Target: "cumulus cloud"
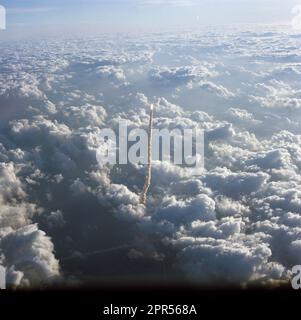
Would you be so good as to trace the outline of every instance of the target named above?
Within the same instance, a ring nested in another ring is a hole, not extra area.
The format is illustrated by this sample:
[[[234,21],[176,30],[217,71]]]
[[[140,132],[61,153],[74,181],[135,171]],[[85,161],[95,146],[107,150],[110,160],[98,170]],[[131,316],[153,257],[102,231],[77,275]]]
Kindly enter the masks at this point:
[[[259,92],[262,90],[266,94],[263,96],[253,96],[252,98],[256,101],[260,103],[263,107],[272,108],[278,108],[299,109],[301,106],[301,94],[300,90],[293,89],[289,84],[279,81],[272,80],[267,84],[257,84],[257,88],[260,89]]]
[[[155,85],[161,85],[179,87],[177,86],[186,85],[192,83],[200,79],[211,77],[217,74],[213,71],[211,71],[204,66],[187,66],[183,67],[176,67],[172,68],[164,67],[158,67],[150,71],[150,77],[152,81]]]
[[[185,238],[179,239],[177,245],[184,248],[179,252],[179,260],[182,268],[201,283],[219,285],[222,283],[241,283],[250,279],[256,277],[256,273],[260,273],[261,270],[271,255],[271,251],[266,244],[260,244],[259,239],[254,239],[253,243],[248,244],[249,237],[247,235],[245,241],[238,238],[234,245],[233,241],[208,239],[202,238],[198,239],[190,238]]]
[[[1,245],[1,252],[4,257],[2,264],[7,268],[8,285],[17,286],[21,285],[26,286],[39,286],[44,282],[50,281],[59,276],[59,265],[53,253],[54,248],[52,243],[45,233],[39,230],[36,225],[29,225],[12,232],[8,232],[2,236],[0,241]]]
[[[44,282],[59,276],[59,264],[53,253],[54,247],[50,239],[45,233],[38,229],[37,225],[31,225],[31,220],[39,211],[36,205],[28,202],[26,193],[23,184],[17,176],[19,170],[11,163],[1,163],[0,168],[0,184],[1,188],[0,195],[0,248],[1,256],[0,263],[7,269],[7,279],[8,285],[15,286],[39,286]]]
[[[199,85],[202,90],[207,91],[213,94],[215,94],[219,97],[221,97],[227,99],[233,98],[235,95],[235,94],[228,90],[228,89],[221,85],[216,85],[215,83],[208,81],[201,81]]]

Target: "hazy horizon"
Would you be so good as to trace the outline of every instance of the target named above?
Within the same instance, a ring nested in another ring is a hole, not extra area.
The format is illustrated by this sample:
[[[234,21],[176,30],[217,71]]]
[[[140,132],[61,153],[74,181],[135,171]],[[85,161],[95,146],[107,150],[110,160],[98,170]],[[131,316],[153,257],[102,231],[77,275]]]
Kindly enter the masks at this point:
[[[295,6],[301,4],[301,0],[291,0],[287,1],[273,0],[250,1],[246,0],[170,0],[132,0],[124,1],[120,0],[102,1],[93,0],[83,1],[78,0],[70,1],[47,0],[42,2],[35,0],[2,0],[0,4],[7,9],[7,30],[0,33],[0,38],[30,37],[35,36],[58,35],[62,34],[66,35],[111,33],[126,32],[159,32],[192,29],[207,26],[254,24],[283,24],[290,25],[294,15],[292,11]]]

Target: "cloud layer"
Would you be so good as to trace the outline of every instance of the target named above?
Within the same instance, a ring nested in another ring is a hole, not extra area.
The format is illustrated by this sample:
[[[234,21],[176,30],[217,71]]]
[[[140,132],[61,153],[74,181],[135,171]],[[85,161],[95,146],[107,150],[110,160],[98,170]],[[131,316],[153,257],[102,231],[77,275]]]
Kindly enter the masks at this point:
[[[208,33],[142,36],[128,39],[110,38],[55,40],[7,44],[0,59],[0,263],[8,269],[8,281],[11,286],[37,286],[58,281],[84,284],[96,280],[135,277],[162,278],[162,265],[172,279],[192,279],[203,284],[239,283],[289,281],[291,266],[301,263],[301,137],[300,122],[301,90],[299,78],[301,72],[300,37],[274,28],[266,31],[250,30],[212,31]],[[128,165],[100,168],[96,159],[97,150],[104,147],[97,138],[100,128],[117,128],[119,120],[126,120],[130,128],[147,128],[149,107],[160,96],[160,101],[155,110],[154,127],[167,129],[196,127],[205,130],[206,148],[205,171],[198,176],[191,176],[186,169],[164,162],[153,162],[153,181],[146,206],[140,204],[139,197],[144,182],[145,166]]]

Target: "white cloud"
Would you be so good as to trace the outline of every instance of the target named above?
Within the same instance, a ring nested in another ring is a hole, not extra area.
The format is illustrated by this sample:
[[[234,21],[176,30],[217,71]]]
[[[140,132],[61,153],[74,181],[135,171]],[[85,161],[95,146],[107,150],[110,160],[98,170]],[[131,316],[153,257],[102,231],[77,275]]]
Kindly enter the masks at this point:
[[[25,286],[39,286],[44,282],[50,281],[54,278],[59,276],[59,265],[53,253],[54,248],[52,242],[45,234],[45,233],[39,230],[36,225],[29,225],[13,232],[9,232],[4,236],[2,236],[0,241],[2,254],[4,255],[3,265],[7,268],[7,276],[9,281],[8,285],[16,286],[20,285]]]
[[[168,5],[180,7],[192,6],[196,5],[196,1],[192,0],[141,0],[141,3],[144,5],[161,5],[170,6]]]
[[[12,8],[8,7],[7,9],[7,13],[10,14],[27,14],[42,13],[52,11],[57,9],[53,7],[33,7],[29,8],[23,7],[16,7]]]

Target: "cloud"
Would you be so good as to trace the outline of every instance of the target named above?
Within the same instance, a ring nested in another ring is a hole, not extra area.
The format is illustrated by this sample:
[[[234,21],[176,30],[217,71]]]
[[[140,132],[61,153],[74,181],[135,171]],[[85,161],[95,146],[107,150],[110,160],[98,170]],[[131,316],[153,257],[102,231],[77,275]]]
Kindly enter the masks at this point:
[[[122,69],[117,67],[111,66],[101,66],[96,69],[97,76],[98,75],[103,78],[107,78],[115,82],[122,82],[126,80],[126,79],[125,75]]]
[[[8,285],[15,286],[32,286],[30,287],[40,286],[44,282],[50,281],[54,278],[59,276],[59,265],[53,253],[54,248],[52,243],[45,233],[39,230],[36,225],[29,225],[12,232],[8,232],[6,235],[2,236],[0,241],[2,250],[4,257],[3,265],[6,267],[7,271]]]
[[[186,7],[192,6],[196,5],[196,1],[192,0],[144,0],[140,1],[142,5],[154,5],[163,6],[161,5],[167,6]]]
[[[200,84],[200,88],[205,91],[216,94],[219,98],[220,97],[227,99],[233,98],[235,95],[235,94],[231,92],[226,88],[221,85],[217,85],[212,82],[206,81],[201,81]]]
[[[266,96],[251,96],[251,98],[258,102],[263,106],[269,108],[276,108],[299,109],[301,106],[301,91],[293,89],[290,85],[282,81],[271,80],[268,84],[257,84],[258,89],[262,89]]]
[[[156,214],[155,219],[166,220],[176,224],[183,223],[191,222],[197,220],[207,221],[210,220],[215,219],[215,202],[210,198],[206,195],[199,195],[193,199],[185,201],[177,200],[174,196],[164,200],[162,204],[162,208],[158,210]]]
[[[27,194],[24,189],[24,185],[17,176],[19,170],[11,163],[0,163],[0,184],[1,188],[0,195],[0,248],[1,255],[0,264],[6,268],[7,272],[7,282],[9,286],[38,286],[54,277],[59,277],[59,265],[53,253],[54,248],[50,238],[46,236],[44,232],[40,231],[36,225],[31,225],[31,219],[41,211],[36,205],[28,202],[27,198]]]
[[[30,14],[39,13],[43,13],[55,10],[57,9],[53,7],[30,7],[32,8],[19,7],[9,8],[8,6],[7,11],[7,13],[10,14]]]
[[[193,277],[194,281],[207,284],[221,285],[221,283],[241,283],[250,280],[257,273],[266,272],[265,267],[271,254],[271,251],[266,244],[258,242],[260,239],[250,237],[246,237],[246,240],[250,238],[249,243],[239,239],[234,246],[232,241],[207,239],[203,238],[196,239],[192,238],[184,238],[178,240],[177,245],[184,248],[179,252],[179,262],[181,268]],[[278,266],[274,265],[269,272],[271,275]],[[279,266],[278,276],[282,274],[283,268]]]
[[[150,77],[154,84],[158,85],[173,86],[177,87],[179,86],[186,85],[197,80],[215,76],[217,74],[203,66],[186,66],[184,67],[173,67],[175,68],[159,67],[154,69],[150,71]]]
[[[205,184],[212,189],[216,190],[220,190],[223,194],[233,198],[237,198],[243,195],[251,193],[257,191],[261,188],[264,183],[266,183],[269,177],[267,174],[261,173],[251,173],[243,172],[239,173],[234,173],[229,170],[225,168],[217,168],[219,169],[213,170],[206,175],[204,179]]]

